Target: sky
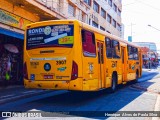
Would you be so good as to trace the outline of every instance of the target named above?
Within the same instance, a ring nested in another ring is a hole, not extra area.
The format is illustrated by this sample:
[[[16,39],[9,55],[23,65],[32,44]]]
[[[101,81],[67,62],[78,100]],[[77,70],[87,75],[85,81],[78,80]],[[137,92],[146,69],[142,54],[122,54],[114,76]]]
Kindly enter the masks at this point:
[[[128,40],[128,36],[131,36],[131,30],[132,32],[132,41],[135,42],[155,42],[157,46],[157,49],[160,50],[160,9],[159,4],[160,6],[160,0],[122,0],[122,23],[123,23],[125,28],[124,32],[124,36],[125,40]],[[151,27],[147,26],[150,25],[151,25]],[[132,27],[131,26],[132,23]],[[132,30],[130,29],[132,28]]]

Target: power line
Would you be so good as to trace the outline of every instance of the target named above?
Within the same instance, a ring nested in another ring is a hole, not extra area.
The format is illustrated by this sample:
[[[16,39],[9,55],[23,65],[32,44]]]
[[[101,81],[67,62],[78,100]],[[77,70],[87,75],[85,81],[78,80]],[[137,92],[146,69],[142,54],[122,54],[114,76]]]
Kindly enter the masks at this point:
[[[151,5],[146,3],[139,0],[134,0],[136,1],[143,4],[144,5],[152,8],[153,9],[154,9],[160,12],[160,9],[155,7]]]
[[[123,7],[124,7],[135,4],[137,2],[131,2],[133,3],[124,4]]]

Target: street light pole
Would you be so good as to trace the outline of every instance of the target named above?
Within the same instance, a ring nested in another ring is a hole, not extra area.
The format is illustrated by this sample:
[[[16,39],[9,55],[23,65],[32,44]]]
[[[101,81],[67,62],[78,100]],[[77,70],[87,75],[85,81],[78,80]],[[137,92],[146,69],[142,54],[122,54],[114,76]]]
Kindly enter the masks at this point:
[[[132,23],[129,25],[127,26],[131,26],[131,34],[132,35],[128,36],[128,41],[132,42],[132,38],[133,32],[132,28],[133,30],[133,25],[137,25]]]

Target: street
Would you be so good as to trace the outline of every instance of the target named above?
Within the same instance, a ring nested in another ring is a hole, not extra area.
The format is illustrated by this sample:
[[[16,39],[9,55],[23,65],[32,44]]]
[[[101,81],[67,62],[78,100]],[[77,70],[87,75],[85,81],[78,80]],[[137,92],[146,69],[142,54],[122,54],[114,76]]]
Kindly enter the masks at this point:
[[[69,111],[77,111],[81,112],[86,111],[94,111],[92,112],[101,111],[155,111],[155,109],[160,112],[160,105],[156,106],[155,105],[157,101],[158,97],[160,93],[160,88],[155,89],[157,88],[154,87],[160,85],[160,82],[157,82],[157,85],[153,86],[155,91],[148,91],[148,92],[144,89],[139,89],[140,86],[149,88],[150,86],[152,90],[152,86],[155,82],[153,83],[149,81],[153,81],[151,80],[158,81],[160,78],[160,72],[157,70],[143,70],[143,74],[142,78],[139,79],[139,83],[126,85],[124,86],[120,86],[116,92],[111,94],[106,90],[95,92],[88,93],[88,92],[83,93],[79,92],[67,91],[62,90],[58,91],[46,91],[40,90],[40,92],[44,91],[43,92],[42,94],[32,95],[25,97],[24,96],[18,99],[11,101],[5,103],[4,100],[9,98],[11,94],[7,92],[8,96],[4,97],[4,92],[0,93],[1,98],[0,103],[1,103],[0,108],[1,111],[16,111],[20,112],[25,111],[23,112],[30,111],[37,111],[46,112],[53,111],[51,112],[62,111],[66,112]],[[23,94],[27,94],[35,92],[39,92],[39,90],[28,90],[24,89],[24,92],[21,87],[22,93]],[[85,119],[90,119],[88,118],[95,119],[99,119],[99,118],[95,116],[91,117],[85,117]],[[78,116],[74,114],[69,114],[72,116],[80,117],[84,120],[84,116]],[[136,117],[136,119],[146,119],[146,117]],[[125,117],[126,120],[131,119],[135,119],[135,117],[131,118]],[[59,119],[61,117],[56,116],[55,119]],[[114,117],[110,117],[107,119],[115,119]],[[17,96],[21,95],[20,91],[16,91],[19,92]],[[116,119],[125,119],[123,118],[117,117]],[[147,119],[151,119],[151,117],[147,117]],[[68,117],[72,119],[75,117]],[[21,88],[17,88],[15,89],[19,89]],[[13,118],[9,118],[7,119],[11,119]],[[50,117],[47,118],[50,119]]]
[[[82,120],[87,119],[129,120],[160,120],[160,39],[159,8],[160,0],[150,1],[152,0],[1,0],[0,9],[0,119],[18,120],[25,119],[62,119],[73,120],[78,119]]]

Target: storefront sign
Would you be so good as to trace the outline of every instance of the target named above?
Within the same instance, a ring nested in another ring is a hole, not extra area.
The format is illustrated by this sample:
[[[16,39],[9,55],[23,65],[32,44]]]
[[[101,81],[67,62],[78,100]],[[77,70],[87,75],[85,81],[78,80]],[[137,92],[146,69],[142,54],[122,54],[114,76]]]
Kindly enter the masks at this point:
[[[3,10],[1,8],[0,10],[0,22],[1,22],[8,25],[21,29],[23,29],[24,30],[26,25],[32,23],[32,22],[26,19],[11,13]]]

